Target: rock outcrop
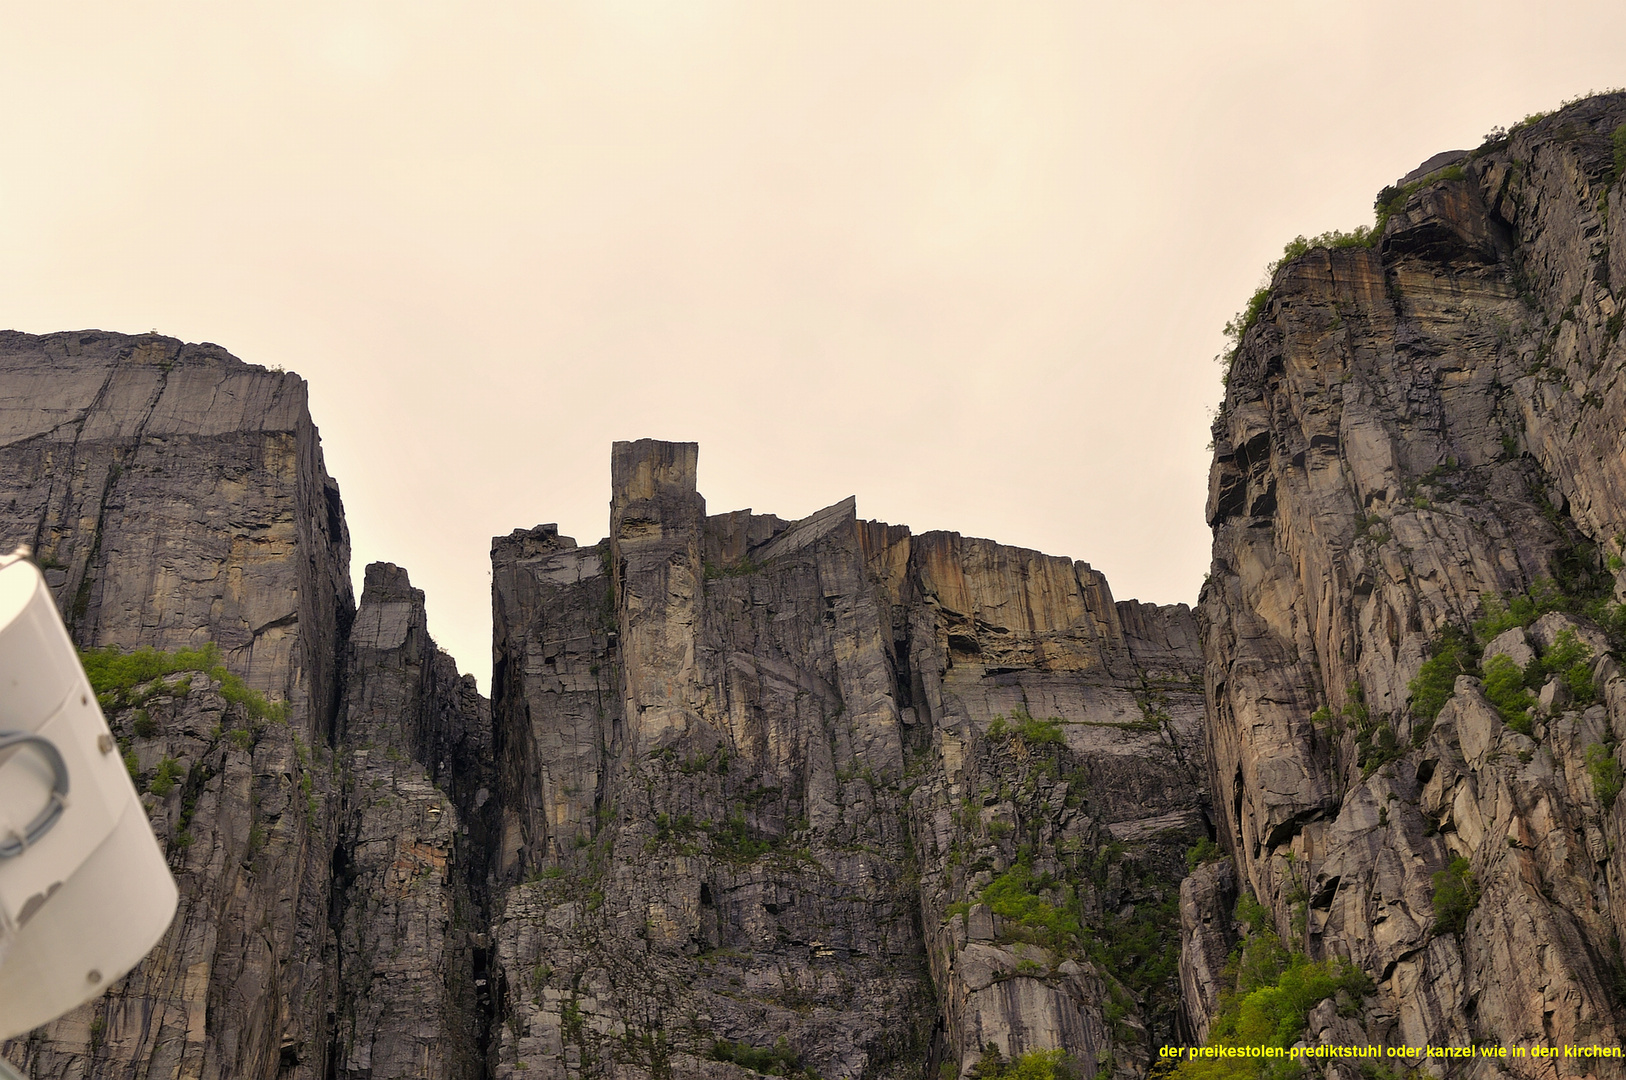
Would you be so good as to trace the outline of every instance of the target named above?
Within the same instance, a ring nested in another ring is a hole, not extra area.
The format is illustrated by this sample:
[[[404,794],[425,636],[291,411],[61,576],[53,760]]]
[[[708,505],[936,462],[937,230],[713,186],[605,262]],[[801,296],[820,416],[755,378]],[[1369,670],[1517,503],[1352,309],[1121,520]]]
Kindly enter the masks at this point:
[[[181,887],[180,913],[158,950],[103,998],[3,1048],[33,1077],[364,1078],[971,1078],[1033,1051],[1066,1054],[1082,1076],[1128,1080],[1152,1072],[1158,1045],[1226,1036],[1236,984],[1286,960],[1330,982],[1305,1017],[1304,1041],[1343,1045],[1618,1045],[1626,1029],[1624,679],[1616,651],[1626,644],[1626,348],[1624,344],[1626,94],[1579,102],[1470,152],[1433,159],[1382,197],[1379,235],[1301,248],[1244,318],[1215,435],[1210,501],[1215,563],[1198,611],[1117,600],[1089,565],[983,540],[863,521],[850,498],[796,522],[745,510],[708,516],[693,443],[615,443],[608,538],[587,548],[543,525],[493,541],[494,678],[489,704],[431,640],[422,597],[398,566],[370,565],[359,610],[350,595],[346,524],[297,378],[158,336],[0,334],[0,546],[32,546],[78,643],[102,669],[102,702]],[[1621,1076],[1619,1058],[1479,1058],[1418,1063],[1429,1074]],[[1236,958],[1273,934],[1285,948],[1258,964]]]
[[[545,525],[494,542],[495,698],[489,706],[429,637],[422,596],[397,566],[370,565],[359,610],[349,594],[346,525],[296,376],[246,366],[217,348],[158,338],[88,333],[0,338],[0,543],[32,547],[79,645],[101,658],[102,703],[182,888],[181,911],[162,945],[107,996],[3,1048],[32,1077],[298,1078],[519,1075],[909,1077],[968,1073],[979,1060],[1061,1050],[1090,1075],[1136,1076],[1177,1025],[1177,894],[1187,846],[1208,835],[1199,650],[1191,611],[1116,601],[1089,566],[985,541],[860,521],[849,499],[796,523],[746,511],[707,516],[692,443],[616,444],[609,540],[585,549]]]
[[[406,572],[388,563],[367,566],[363,595],[349,639],[345,696],[338,725],[343,793],[333,857],[332,910],[337,942],[333,1076],[364,1078],[444,1077],[453,1080],[482,1077],[489,1001],[484,982],[485,827],[470,830],[468,821],[481,822],[491,792],[489,768],[461,777],[472,790],[460,801],[435,782],[436,765],[461,758],[467,769],[489,754],[489,706],[428,635],[423,593],[411,586]]]
[[[182,890],[178,915],[159,947],[107,995],[3,1049],[31,1077],[283,1077],[480,1075],[484,1052],[484,849],[492,775],[488,707],[427,637],[421,597],[395,567],[373,566],[355,630],[347,535],[337,486],[326,474],[301,379],[244,364],[214,346],[100,333],[0,337],[0,545],[30,545],[81,648],[158,649],[148,662],[115,674],[101,700]]]
[[[218,648],[218,668],[146,683],[105,705],[141,782],[182,891],[179,915],[154,954],[106,997],[4,1049],[34,1077],[271,1076],[319,1077],[333,982],[326,951],[331,731],[339,689],[339,657],[353,608],[348,577],[348,541],[338,489],[326,473],[300,378],[245,365],[215,346],[93,332],[45,336],[0,335],[0,546],[31,545],[80,647]],[[261,697],[223,696],[228,672]]]
[[[610,539],[585,549],[547,525],[494,541],[495,719],[502,811],[494,940],[502,987],[492,1050],[495,1075],[744,1076],[742,1065],[850,1077],[917,1076],[944,1063],[964,1072],[990,1047],[1005,1056],[1057,1048],[1130,1076],[1146,1059],[1146,1029],[1170,1032],[1175,1014],[1173,914],[1186,847],[1204,835],[1200,676],[1194,620],[1186,609],[1114,603],[1103,579],[1085,565],[991,543],[859,521],[851,499],[795,523],[744,511],[708,517],[696,487],[696,446],[647,441],[615,444]],[[1102,970],[1098,941],[1123,923],[1147,934],[1120,970]]]
[[[1376,981],[1376,991],[1352,1010],[1317,1009],[1306,1038],[1342,1044],[1620,1045],[1625,1015],[1619,932],[1626,906],[1618,775],[1626,696],[1606,633],[1626,535],[1626,386],[1620,285],[1626,282],[1626,189],[1620,181],[1626,94],[1575,103],[1383,193],[1387,219],[1375,244],[1315,248],[1282,264],[1235,354],[1217,423],[1208,517],[1215,533],[1213,570],[1201,599],[1214,808],[1241,887],[1267,904],[1281,939],[1317,958],[1349,958]],[[1203,1031],[1215,1007],[1213,961],[1228,949],[1224,873],[1219,869],[1187,884],[1183,981],[1193,1026]],[[1456,1066],[1480,1074],[1620,1076],[1619,1059],[1477,1059]],[[1577,683],[1596,703],[1570,703],[1565,678],[1538,674],[1566,626],[1591,645]],[[1525,664],[1541,699],[1521,714],[1514,692]]]

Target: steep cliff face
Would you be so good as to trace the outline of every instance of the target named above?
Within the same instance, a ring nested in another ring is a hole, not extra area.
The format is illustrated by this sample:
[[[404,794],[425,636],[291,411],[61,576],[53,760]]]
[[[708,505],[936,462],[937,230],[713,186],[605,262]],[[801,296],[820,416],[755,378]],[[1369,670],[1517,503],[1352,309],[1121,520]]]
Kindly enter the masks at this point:
[[[328,1077],[810,1074],[874,1078],[965,1073],[986,1056],[1065,1050],[1087,1074],[1137,1075],[1177,1022],[1173,910],[1186,847],[1207,834],[1196,623],[1188,610],[1118,602],[1089,566],[978,540],[858,521],[851,499],[795,523],[746,511],[707,517],[692,444],[616,444],[610,539],[586,549],[542,526],[494,542],[495,702],[489,706],[429,637],[422,596],[397,566],[371,565],[359,610],[350,600],[344,518],[296,377],[246,366],[215,347],[89,332],[0,338],[0,543],[31,545],[81,646],[96,652],[103,704],[182,889],[180,914],[158,950],[105,997],[3,1049],[33,1077]]]
[[[131,687],[108,705],[110,719],[125,741],[182,889],[181,912],[153,956],[111,993],[4,1051],[38,1076],[272,1076],[288,1047],[325,1042],[325,1006],[335,989],[323,956],[331,827],[324,809],[329,789],[326,751],[339,684],[337,658],[351,615],[347,539],[337,487],[326,475],[301,379],[245,365],[214,346],[99,333],[29,336],[5,332],[0,346],[0,546],[31,545],[81,647],[217,648],[223,668]],[[221,696],[227,669],[270,700],[271,710]],[[288,1076],[321,1076],[320,1069],[295,1062]]]
[[[1308,1036],[1336,1043],[1620,1043],[1623,1012],[1619,932],[1626,907],[1621,813],[1610,786],[1626,721],[1626,686],[1607,650],[1626,524],[1626,397],[1619,289],[1626,276],[1626,200],[1615,150],[1625,152],[1626,96],[1615,94],[1574,104],[1385,195],[1390,215],[1376,245],[1315,249],[1283,264],[1234,358],[1216,436],[1208,516],[1215,534],[1213,571],[1200,602],[1209,702],[1209,758],[1219,830],[1237,865],[1209,867],[1186,885],[1184,985],[1193,1026],[1205,1030],[1215,1005],[1237,886],[1263,899],[1283,940],[1315,957],[1348,957],[1376,979],[1377,991],[1340,1017],[1330,1001],[1313,1015]],[[1525,1060],[1505,1064],[1514,1073],[1619,1075],[1616,1062]],[[1541,700],[1523,712],[1521,673]]]
[[[969,1070],[987,1046],[1006,1056],[1055,1047],[1129,1073],[1146,1054],[1143,1030],[1173,1023],[1172,915],[1185,847],[1206,834],[1196,625],[1186,609],[1114,603],[1103,579],[1085,566],[991,543],[858,521],[851,499],[795,523],[745,511],[708,517],[696,487],[696,446],[645,441],[615,445],[610,539],[585,549],[547,525],[494,541],[495,729],[502,807],[493,934],[502,983],[492,1057],[495,1074],[745,1076],[750,1068],[856,1077],[919,1076],[923,1068]],[[1142,952],[1111,972],[1092,932],[1122,923],[1143,932]]]
[[[490,795],[478,772],[462,776],[473,790],[458,800],[435,783],[434,764],[456,756],[461,746],[447,748],[437,742],[475,740],[466,750],[471,764],[489,753],[489,707],[429,636],[422,592],[412,588],[405,570],[377,562],[367,568],[363,596],[349,640],[346,692],[340,719],[343,795],[333,859],[333,923],[337,936],[337,1018],[332,1075],[378,1079],[417,1077],[473,1078],[482,1075],[488,995],[478,981],[484,976],[484,828],[469,829],[467,822],[480,820]]]
[[[102,701],[182,890],[178,915],[157,950],[107,995],[3,1049],[31,1077],[283,1077],[477,1075],[485,1048],[482,995],[485,802],[490,799],[489,711],[427,636],[421,597],[395,567],[374,566],[354,634],[345,525],[336,485],[326,475],[300,378],[244,365],[220,349],[159,338],[89,333],[0,336],[0,545],[30,544],[81,647],[159,650],[162,655],[108,672]]]

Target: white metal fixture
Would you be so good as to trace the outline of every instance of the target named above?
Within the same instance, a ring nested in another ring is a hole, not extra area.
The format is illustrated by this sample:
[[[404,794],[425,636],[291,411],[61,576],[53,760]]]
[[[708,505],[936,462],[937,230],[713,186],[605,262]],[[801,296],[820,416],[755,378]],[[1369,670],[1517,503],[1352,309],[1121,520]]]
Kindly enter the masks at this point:
[[[96,997],[135,966],[162,937],[174,915],[179,894],[130,777],[41,574],[22,550],[0,558],[0,1041],[21,1035]]]

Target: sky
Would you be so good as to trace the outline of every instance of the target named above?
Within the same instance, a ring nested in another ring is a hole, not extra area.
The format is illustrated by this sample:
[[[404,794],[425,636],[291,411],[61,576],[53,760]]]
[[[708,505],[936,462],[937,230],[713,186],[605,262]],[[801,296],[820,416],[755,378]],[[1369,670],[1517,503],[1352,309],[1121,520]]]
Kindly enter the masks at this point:
[[[855,494],[861,517],[979,536],[1087,561],[1106,574],[1117,598],[1194,603],[1210,557],[1203,507],[1223,329],[1291,237],[1370,223],[1374,193],[1438,151],[1476,146],[1487,131],[1587,92],[1626,85],[1626,5],[1610,2],[979,3],[812,0],[526,2],[0,2],[0,326],[36,333],[93,328],[216,342],[246,361],[301,373],[352,531],[355,580],[373,559],[403,564],[427,595],[431,634],[489,687],[491,537],[550,521],[586,545],[607,533],[611,441],[647,437],[700,442],[700,488],[712,513],[747,507],[793,519]]]

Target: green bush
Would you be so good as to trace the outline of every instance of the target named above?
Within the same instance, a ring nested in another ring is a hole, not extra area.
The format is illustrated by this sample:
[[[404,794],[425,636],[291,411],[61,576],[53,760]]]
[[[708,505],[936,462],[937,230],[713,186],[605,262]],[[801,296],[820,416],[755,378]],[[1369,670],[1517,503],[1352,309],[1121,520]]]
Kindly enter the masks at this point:
[[[1536,702],[1525,686],[1524,672],[1506,655],[1500,654],[1491,659],[1484,667],[1484,691],[1487,698],[1510,727],[1528,737],[1532,732],[1530,709]]]
[[[1006,920],[1007,926],[1019,928],[1021,936],[1033,938],[1039,944],[1059,950],[1077,942],[1083,934],[1079,917],[1065,907],[1059,907],[1045,900],[1040,894],[1050,890],[1058,884],[1049,874],[1035,876],[1030,864],[1022,859],[982,889],[981,899],[993,913]]]
[[[1311,1011],[1317,1004],[1342,992],[1356,1000],[1373,992],[1372,980],[1362,970],[1341,960],[1312,961],[1306,954],[1287,949],[1268,927],[1270,913],[1245,892],[1237,903],[1236,920],[1248,927],[1247,936],[1226,964],[1225,977],[1227,983],[1210,1026],[1209,1046],[1271,1046],[1286,1049],[1301,1039]],[[1182,1080],[1285,1080],[1298,1074],[1298,1065],[1282,1058],[1183,1059],[1173,1071]]]
[[[1454,693],[1455,680],[1460,675],[1477,674],[1477,650],[1471,640],[1456,626],[1446,625],[1431,647],[1431,654],[1408,685],[1413,715],[1418,719],[1433,720]]]
[[[1473,624],[1473,633],[1480,643],[1487,643],[1506,630],[1518,627],[1527,627],[1543,614],[1555,611],[1569,611],[1573,604],[1552,579],[1543,578],[1529,586],[1525,593],[1508,596],[1487,596],[1482,601],[1483,616]]]
[[[1085,1072],[1071,1056],[1059,1049],[1031,1051],[1007,1062],[994,1045],[988,1044],[979,1060],[971,1069],[969,1075],[974,1080],[1084,1080]],[[1098,1069],[1097,1076],[1104,1075]]]
[[[1119,982],[1144,998],[1173,988],[1180,957],[1180,922],[1178,893],[1170,890],[1161,901],[1148,900],[1137,902],[1128,914],[1103,913],[1091,931],[1087,954],[1098,969],[1112,972]]]
[[[1595,744],[1588,747],[1585,753],[1585,764],[1592,781],[1595,795],[1607,811],[1611,809],[1622,789],[1623,781],[1622,767],[1616,757],[1612,746],[1605,744]]]
[[[732,1042],[728,1040],[715,1040],[710,1054],[713,1060],[732,1063],[761,1074],[782,1077],[801,1077],[816,1078],[818,1074],[802,1065],[799,1057],[790,1047],[787,1041],[782,1035],[771,1049],[758,1048],[744,1042]]]
[[[148,786],[148,791],[161,798],[165,798],[173,791],[176,781],[185,775],[177,760],[167,755],[159,764]]]
[[[987,730],[990,738],[1019,738],[1029,746],[1058,745],[1065,743],[1061,720],[1058,716],[1042,720],[1034,718],[1021,706],[1013,709],[1010,720],[997,715]]]
[[[1468,858],[1456,857],[1447,868],[1432,875],[1433,892],[1432,903],[1436,918],[1435,933],[1464,933],[1467,920],[1479,901],[1480,891]]]
[[[1187,851],[1186,858],[1188,866],[1188,871],[1194,871],[1198,866],[1217,861],[1225,856],[1225,850],[1215,841],[1205,837]]]
[[[1610,177],[1610,183],[1626,175],[1626,123],[1614,129],[1612,136],[1613,156],[1613,170]]]
[[[1572,703],[1579,708],[1584,708],[1596,699],[1597,693],[1592,674],[1592,648],[1578,638],[1573,630],[1567,628],[1557,636],[1553,643],[1534,664],[1527,665],[1526,680],[1528,685],[1541,686],[1550,677],[1555,675],[1561,678],[1569,691]]]
[[[1243,924],[1252,932],[1256,934],[1267,930],[1272,926],[1271,911],[1262,904],[1249,892],[1244,891],[1239,896],[1234,910],[1235,920]]]
[[[116,708],[141,702],[131,700],[129,692],[135,687],[178,671],[204,672],[221,684],[220,693],[227,702],[241,707],[254,720],[286,722],[288,706],[285,702],[270,702],[260,693],[248,687],[240,677],[228,671],[221,663],[217,646],[211,643],[201,648],[162,652],[147,647],[126,653],[113,646],[81,651],[79,657],[91,684],[104,708]],[[175,694],[182,697],[190,688],[190,678],[177,683]]]

